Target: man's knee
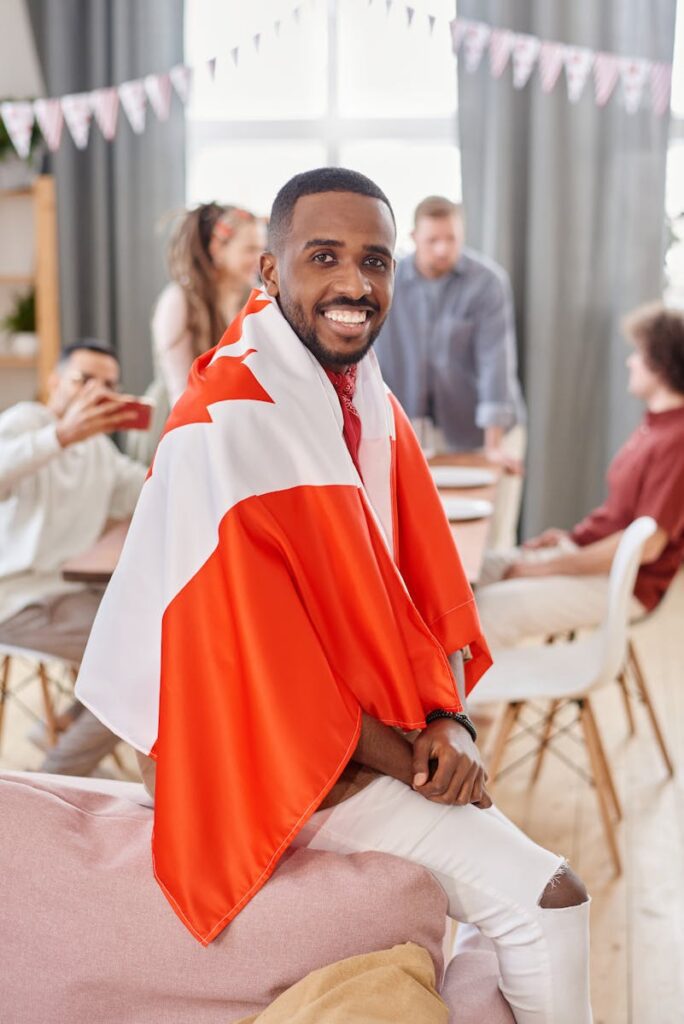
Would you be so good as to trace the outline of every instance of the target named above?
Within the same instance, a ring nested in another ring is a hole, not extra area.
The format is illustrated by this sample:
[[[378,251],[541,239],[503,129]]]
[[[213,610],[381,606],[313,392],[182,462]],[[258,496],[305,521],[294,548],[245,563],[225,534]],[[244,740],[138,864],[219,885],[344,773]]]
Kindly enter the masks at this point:
[[[557,909],[581,905],[589,900],[589,895],[583,882],[572,870],[568,865],[564,864],[553,877],[544,890],[539,905],[546,909]]]

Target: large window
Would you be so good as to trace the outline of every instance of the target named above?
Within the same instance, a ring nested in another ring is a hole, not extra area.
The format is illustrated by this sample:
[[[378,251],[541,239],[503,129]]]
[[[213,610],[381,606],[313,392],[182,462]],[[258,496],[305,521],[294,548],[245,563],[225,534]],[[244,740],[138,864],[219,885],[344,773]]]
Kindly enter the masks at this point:
[[[400,250],[408,245],[413,208],[426,194],[439,193],[460,200],[460,163],[456,140],[456,70],[447,23],[454,13],[454,0],[413,0],[414,16],[409,26],[405,3],[394,3],[388,11],[385,0],[302,0],[298,21],[291,16],[297,0],[253,0],[248,4],[229,4],[222,0],[186,0],[186,60],[193,65],[216,53],[221,55],[213,85],[208,75],[200,75],[188,111],[188,202],[212,199],[240,204],[265,215],[279,186],[295,172],[325,164],[341,164],[368,174],[385,190],[393,204],[398,220]],[[240,43],[237,68],[229,52],[235,41]],[[432,32],[428,14],[438,17]],[[253,37],[261,31],[257,49]]]
[[[684,0],[678,0],[671,107],[672,116],[667,170],[666,193],[666,210],[668,237],[668,246],[666,256],[666,295],[669,300],[684,307]]]

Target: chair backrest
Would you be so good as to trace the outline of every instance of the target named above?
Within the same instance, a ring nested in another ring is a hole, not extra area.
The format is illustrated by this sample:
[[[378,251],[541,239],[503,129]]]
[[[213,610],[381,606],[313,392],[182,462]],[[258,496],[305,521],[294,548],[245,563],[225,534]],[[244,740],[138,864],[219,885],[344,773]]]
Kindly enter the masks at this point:
[[[622,667],[625,659],[628,635],[630,604],[645,542],[656,532],[657,524],[651,517],[640,517],[625,530],[613,559],[609,581],[608,609],[600,630],[602,645],[601,673],[596,683],[612,682]]]

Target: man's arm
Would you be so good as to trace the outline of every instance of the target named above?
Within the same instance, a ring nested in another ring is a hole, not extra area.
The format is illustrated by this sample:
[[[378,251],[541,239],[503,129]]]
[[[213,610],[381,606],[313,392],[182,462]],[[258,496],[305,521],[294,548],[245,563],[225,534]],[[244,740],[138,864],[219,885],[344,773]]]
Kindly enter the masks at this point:
[[[513,564],[505,574],[506,579],[529,577],[537,577],[561,575],[604,575],[609,573],[614,556],[624,531],[618,531],[596,542],[566,553],[546,562],[532,563],[522,560]],[[658,558],[667,544],[668,534],[659,527],[652,537],[645,543],[640,564],[650,564]]]
[[[57,437],[54,423],[36,427],[30,407],[18,405],[8,410],[0,418],[0,496],[9,494],[10,490],[23,479],[36,473],[62,451]]]

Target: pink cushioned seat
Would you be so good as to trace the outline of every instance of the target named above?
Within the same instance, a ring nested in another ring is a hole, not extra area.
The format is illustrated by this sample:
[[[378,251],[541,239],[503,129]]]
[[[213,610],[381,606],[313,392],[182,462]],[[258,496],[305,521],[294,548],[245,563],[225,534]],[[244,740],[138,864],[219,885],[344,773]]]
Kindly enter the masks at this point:
[[[151,811],[131,799],[138,787],[112,787],[121,797],[93,790],[90,780],[72,780],[18,773],[0,775],[0,820],[2,827],[0,878],[0,931],[3,951],[2,1019],[15,1024],[225,1024],[265,1007],[281,992],[314,969],[343,958],[409,941],[423,945],[433,958],[439,983],[443,974],[442,943],[445,921],[445,895],[428,872],[394,857],[373,853],[346,856],[303,849],[287,854],[269,883],[207,949],[202,948],[179,922],[150,874]],[[498,991],[494,954],[478,952],[457,957],[449,968],[443,994],[454,1007],[457,1024],[507,1024],[514,1019]]]

